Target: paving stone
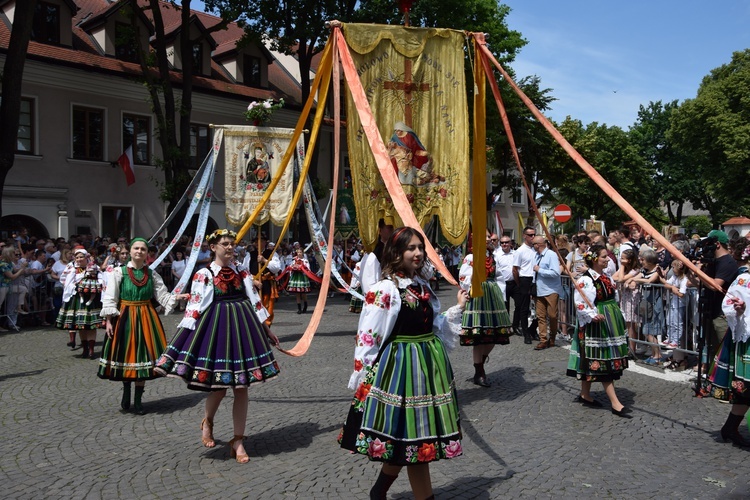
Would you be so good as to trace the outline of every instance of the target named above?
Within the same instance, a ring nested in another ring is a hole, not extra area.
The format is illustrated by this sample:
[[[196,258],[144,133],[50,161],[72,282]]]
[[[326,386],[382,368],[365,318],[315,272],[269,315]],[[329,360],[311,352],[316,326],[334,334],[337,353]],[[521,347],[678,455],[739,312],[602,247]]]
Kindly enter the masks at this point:
[[[357,316],[347,312],[348,303],[338,295],[328,301],[323,321],[307,355],[295,359],[277,353],[282,372],[277,379],[250,388],[246,446],[252,462],[244,466],[229,458],[227,443],[232,436],[230,393],[215,418],[216,449],[202,448],[199,428],[206,394],[186,390],[185,383],[171,378],[147,382],[144,400],[148,415],[139,416],[119,411],[121,385],[96,378],[97,362],[75,357],[81,353],[66,347],[68,333],[50,328],[0,334],[0,423],[3,445],[0,462],[3,499],[77,498],[366,498],[380,466],[343,450],[335,443],[353,394],[346,386],[350,372]],[[510,497],[558,498],[611,497],[748,498],[750,487],[743,466],[748,452],[719,441],[718,432],[730,408],[715,401],[695,399],[685,381],[664,381],[644,373],[627,372],[615,385],[622,402],[635,410],[630,421],[611,415],[601,385],[594,384],[593,394],[606,408],[589,410],[574,402],[580,383],[564,374],[568,351],[562,347],[536,352],[515,335],[508,346],[496,346],[486,367],[493,387],[481,388],[466,380],[473,375],[471,349],[459,347],[451,353],[461,412],[465,456],[432,464],[431,471],[436,498],[488,499]],[[274,330],[286,348],[300,339],[310,315],[297,315],[293,297],[280,298]],[[405,470],[391,489],[389,498],[412,498]],[[452,305],[456,294],[446,287],[438,293],[443,304]],[[175,331],[179,316],[163,317],[168,337]],[[100,352],[103,334],[100,330],[96,351]]]

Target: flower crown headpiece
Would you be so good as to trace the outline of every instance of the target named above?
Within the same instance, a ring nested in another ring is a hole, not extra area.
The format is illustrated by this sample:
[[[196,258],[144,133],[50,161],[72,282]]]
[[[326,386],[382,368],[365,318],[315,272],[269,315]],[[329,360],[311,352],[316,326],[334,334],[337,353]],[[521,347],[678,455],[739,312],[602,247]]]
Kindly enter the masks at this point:
[[[598,259],[598,255],[595,255],[591,250],[587,250],[583,255],[585,261],[594,262]]]
[[[206,241],[210,244],[216,243],[223,237],[229,237],[234,240],[236,239],[237,233],[233,231],[226,229],[218,229],[206,237]]]
[[[742,261],[748,261],[746,260],[750,259],[750,245],[749,245],[747,246],[746,246],[742,253],[741,258]]]

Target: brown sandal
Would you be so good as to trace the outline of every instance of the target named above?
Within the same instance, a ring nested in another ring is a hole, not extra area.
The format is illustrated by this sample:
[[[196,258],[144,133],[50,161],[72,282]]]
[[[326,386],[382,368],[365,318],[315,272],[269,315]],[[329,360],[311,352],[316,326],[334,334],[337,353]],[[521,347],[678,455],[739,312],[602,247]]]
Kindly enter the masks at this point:
[[[203,437],[203,434],[201,437],[202,442],[204,446],[208,448],[212,448],[216,446],[215,441],[213,437],[213,422],[207,418],[203,418],[200,428],[202,432],[204,428],[204,425],[208,428],[210,436],[209,438]]]
[[[230,449],[230,458],[235,458],[237,463],[249,463],[249,456],[246,454],[238,454],[234,446],[234,444],[238,442],[241,444],[245,436],[241,435],[236,435],[229,441]]]

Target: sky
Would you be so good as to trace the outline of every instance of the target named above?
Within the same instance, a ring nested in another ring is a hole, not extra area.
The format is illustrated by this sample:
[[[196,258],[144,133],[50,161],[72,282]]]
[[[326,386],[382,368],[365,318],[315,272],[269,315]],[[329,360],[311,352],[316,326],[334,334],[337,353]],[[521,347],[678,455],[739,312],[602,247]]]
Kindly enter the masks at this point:
[[[647,106],[649,102],[683,100],[695,97],[701,81],[713,69],[730,62],[733,52],[750,48],[750,0],[719,0],[712,2],[693,0],[500,0],[512,9],[506,20],[509,28],[520,32],[527,42],[511,65],[518,79],[535,74],[540,77],[542,88],[549,88],[556,99],[545,115],[559,123],[568,116],[587,124],[596,122],[626,129],[635,123],[640,105]],[[192,8],[203,10],[203,1],[192,0]]]
[[[626,129],[636,123],[639,106],[658,101],[667,102],[694,98],[702,80],[712,70],[731,61],[732,53],[750,48],[750,2],[745,0],[723,0],[712,2],[689,0],[634,0],[617,2],[600,0],[503,0],[512,10],[506,19],[509,28],[520,32],[528,42],[511,65],[518,79],[531,75],[539,75],[542,88],[551,88],[555,99],[545,116],[559,122],[570,116],[586,124],[596,122]]]

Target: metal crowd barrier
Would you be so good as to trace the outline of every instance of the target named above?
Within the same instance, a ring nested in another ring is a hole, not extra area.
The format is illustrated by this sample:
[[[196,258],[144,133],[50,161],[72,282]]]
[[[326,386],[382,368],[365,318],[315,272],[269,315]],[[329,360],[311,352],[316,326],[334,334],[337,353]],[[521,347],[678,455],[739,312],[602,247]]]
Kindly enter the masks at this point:
[[[0,308],[0,327],[7,330],[18,330],[23,327],[49,326],[55,323],[55,308],[53,304],[54,282],[50,280],[44,275],[40,275],[39,280],[32,276],[21,276],[12,281],[6,291],[0,292],[5,295]]]
[[[662,284],[637,285],[633,293],[628,293],[622,285],[618,285],[617,298],[626,320],[632,318],[637,336],[633,340],[634,344],[656,346],[684,352],[690,354],[697,355],[701,328],[701,316],[699,310],[699,289],[689,287],[681,300]],[[573,280],[567,276],[562,276],[563,293],[558,306],[558,322],[561,326],[561,330],[565,333],[566,327],[575,327],[576,322],[575,293]],[[654,341],[647,340],[647,336],[653,336]],[[671,334],[674,342],[669,344]],[[627,302],[627,296],[633,297]]]

